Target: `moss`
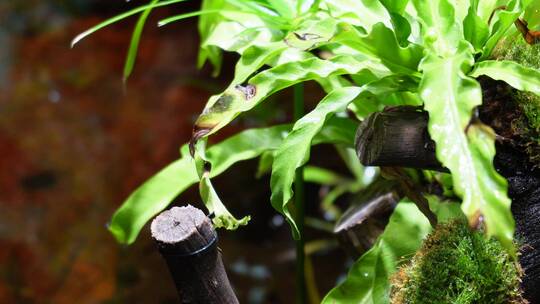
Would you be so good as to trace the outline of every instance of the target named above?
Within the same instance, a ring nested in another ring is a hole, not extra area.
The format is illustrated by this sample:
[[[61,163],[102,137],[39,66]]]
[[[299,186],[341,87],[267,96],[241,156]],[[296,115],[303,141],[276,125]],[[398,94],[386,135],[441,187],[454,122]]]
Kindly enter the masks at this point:
[[[391,304],[404,304],[408,303],[421,304],[454,303],[458,304],[473,303],[486,304],[519,303],[528,303],[521,297],[520,282],[520,269],[518,263],[508,255],[500,243],[493,239],[489,240],[479,231],[472,232],[463,221],[455,221],[450,223],[442,224],[425,240],[420,251],[416,254],[408,265],[402,267],[393,278]]]
[[[526,92],[517,91],[515,94],[516,101],[519,103],[522,109],[528,120],[530,128],[536,131],[540,131],[540,97],[534,94]]]
[[[530,159],[536,166],[540,167],[540,96],[532,93],[512,90],[511,97],[518,107],[523,117],[512,122],[513,126],[518,126],[518,130],[514,132],[517,136],[520,144],[528,154]],[[540,44],[531,45],[527,44],[521,36],[514,38],[508,38],[501,41],[493,53],[493,57],[498,60],[509,60],[521,63],[523,65],[540,70]]]
[[[531,45],[527,44],[521,36],[517,37],[517,38],[504,40],[497,48],[494,54],[495,58],[502,60],[510,60],[518,62],[528,67],[540,69],[540,44]],[[523,112],[527,116],[530,127],[536,131],[540,130],[540,96],[531,93],[516,91],[515,94],[515,99],[522,107]]]

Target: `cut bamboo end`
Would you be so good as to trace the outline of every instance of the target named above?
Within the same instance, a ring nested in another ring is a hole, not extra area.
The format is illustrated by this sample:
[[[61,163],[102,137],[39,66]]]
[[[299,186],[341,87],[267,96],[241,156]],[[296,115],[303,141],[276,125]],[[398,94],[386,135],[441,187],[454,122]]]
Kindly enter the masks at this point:
[[[174,207],[161,213],[151,222],[151,234],[157,245],[160,253],[165,260],[177,289],[181,303],[230,304],[235,304],[239,303],[229,281],[222,261],[220,252],[217,247],[217,235],[210,220],[201,210],[189,205],[185,207]]]
[[[435,144],[430,137],[427,129],[428,123],[428,116],[427,112],[414,110],[394,110],[396,111],[380,112],[374,113],[364,120],[357,130],[355,143],[358,157],[361,163],[366,166],[408,167],[413,168],[446,171],[437,159],[435,152]]]

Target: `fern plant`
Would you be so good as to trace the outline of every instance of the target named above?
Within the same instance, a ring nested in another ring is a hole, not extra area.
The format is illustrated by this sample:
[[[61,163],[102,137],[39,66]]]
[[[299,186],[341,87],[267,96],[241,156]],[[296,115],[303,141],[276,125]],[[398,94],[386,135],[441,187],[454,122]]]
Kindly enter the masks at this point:
[[[482,105],[482,90],[476,78],[485,76],[506,82],[517,90],[540,94],[540,71],[511,61],[498,61],[489,59],[495,47],[503,37],[520,35],[512,25],[523,13],[531,28],[537,25],[539,4],[531,0],[287,0],[204,0],[200,11],[163,19],[159,26],[198,15],[201,41],[198,65],[210,61],[218,74],[223,52],[235,52],[240,55],[231,84],[221,93],[210,98],[195,123],[192,140],[181,148],[181,157],[163,169],[138,188],[114,214],[109,229],[120,243],[133,243],[144,225],[187,188],[198,183],[202,200],[213,215],[215,226],[233,230],[248,223],[249,217],[238,219],[228,211],[212,185],[211,179],[239,161],[261,157],[264,166],[271,169],[271,205],[286,217],[295,238],[301,237],[301,223],[296,222],[293,185],[314,172],[327,172],[321,168],[307,167],[304,175],[297,171],[308,165],[312,146],[323,143],[336,145],[356,179],[334,185],[334,196],[350,191],[358,191],[364,183],[363,168],[354,157],[353,138],[358,121],[386,106],[407,105],[421,107],[429,113],[428,131],[436,144],[437,159],[450,171],[449,184],[460,199],[459,208],[471,224],[483,221],[487,237],[494,236],[513,254],[514,221],[511,214],[506,182],[493,168],[495,134],[489,127],[471,118],[476,107]],[[382,303],[388,300],[390,275],[404,256],[409,256],[419,248],[422,239],[430,229],[428,222],[415,207],[405,203],[398,206],[385,231],[373,248],[354,264],[347,279],[326,296],[325,303]],[[206,138],[218,132],[240,115],[244,115],[276,92],[309,81],[316,81],[327,94],[312,110],[289,124],[246,130],[222,142],[206,147]],[[112,23],[133,15],[139,15],[127,56],[123,77],[128,78],[135,61],[137,47],[146,18],[153,8],[180,3],[184,0],[153,1],[102,23],[79,35],[73,43]],[[447,206],[430,197],[430,205],[433,210],[444,210]]]

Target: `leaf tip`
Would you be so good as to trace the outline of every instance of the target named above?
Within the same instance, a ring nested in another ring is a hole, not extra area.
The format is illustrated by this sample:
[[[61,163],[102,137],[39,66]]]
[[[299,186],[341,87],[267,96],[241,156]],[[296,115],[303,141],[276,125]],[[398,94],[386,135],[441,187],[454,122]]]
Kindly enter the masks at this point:
[[[107,229],[113,236],[119,244],[125,245],[129,245],[133,243],[135,239],[129,239],[127,236],[126,231],[122,229],[123,228],[117,226],[113,223],[107,225]]]
[[[90,29],[79,34],[72,40],[70,45],[71,47],[72,48],[83,39],[87,36],[93,32]]]
[[[70,44],[70,48],[73,49],[76,44],[81,40],[83,39],[82,34],[80,34],[74,38],[71,42]]]

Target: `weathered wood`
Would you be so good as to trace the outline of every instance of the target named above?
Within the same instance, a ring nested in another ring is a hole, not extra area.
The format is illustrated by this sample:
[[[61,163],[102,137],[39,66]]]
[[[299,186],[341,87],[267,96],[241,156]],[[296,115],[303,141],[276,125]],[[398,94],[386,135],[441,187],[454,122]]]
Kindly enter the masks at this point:
[[[372,166],[405,167],[446,171],[437,159],[435,153],[435,143],[431,139],[427,130],[428,118],[427,112],[415,110],[409,107],[399,108],[395,108],[391,111],[379,112],[374,113],[364,120],[357,130],[355,143],[358,157],[363,165]]]
[[[376,240],[384,230],[395,207],[402,197],[400,190],[395,182],[379,179],[354,199],[354,203],[347,209],[335,225],[334,232],[342,247],[354,258],[358,258],[364,253],[372,247]]]
[[[185,207],[175,207],[160,214],[151,222],[151,232],[161,254],[166,262],[175,284],[182,303],[221,304],[236,304],[238,301],[229,282],[217,245],[217,235],[209,218],[200,210],[191,206]]]

